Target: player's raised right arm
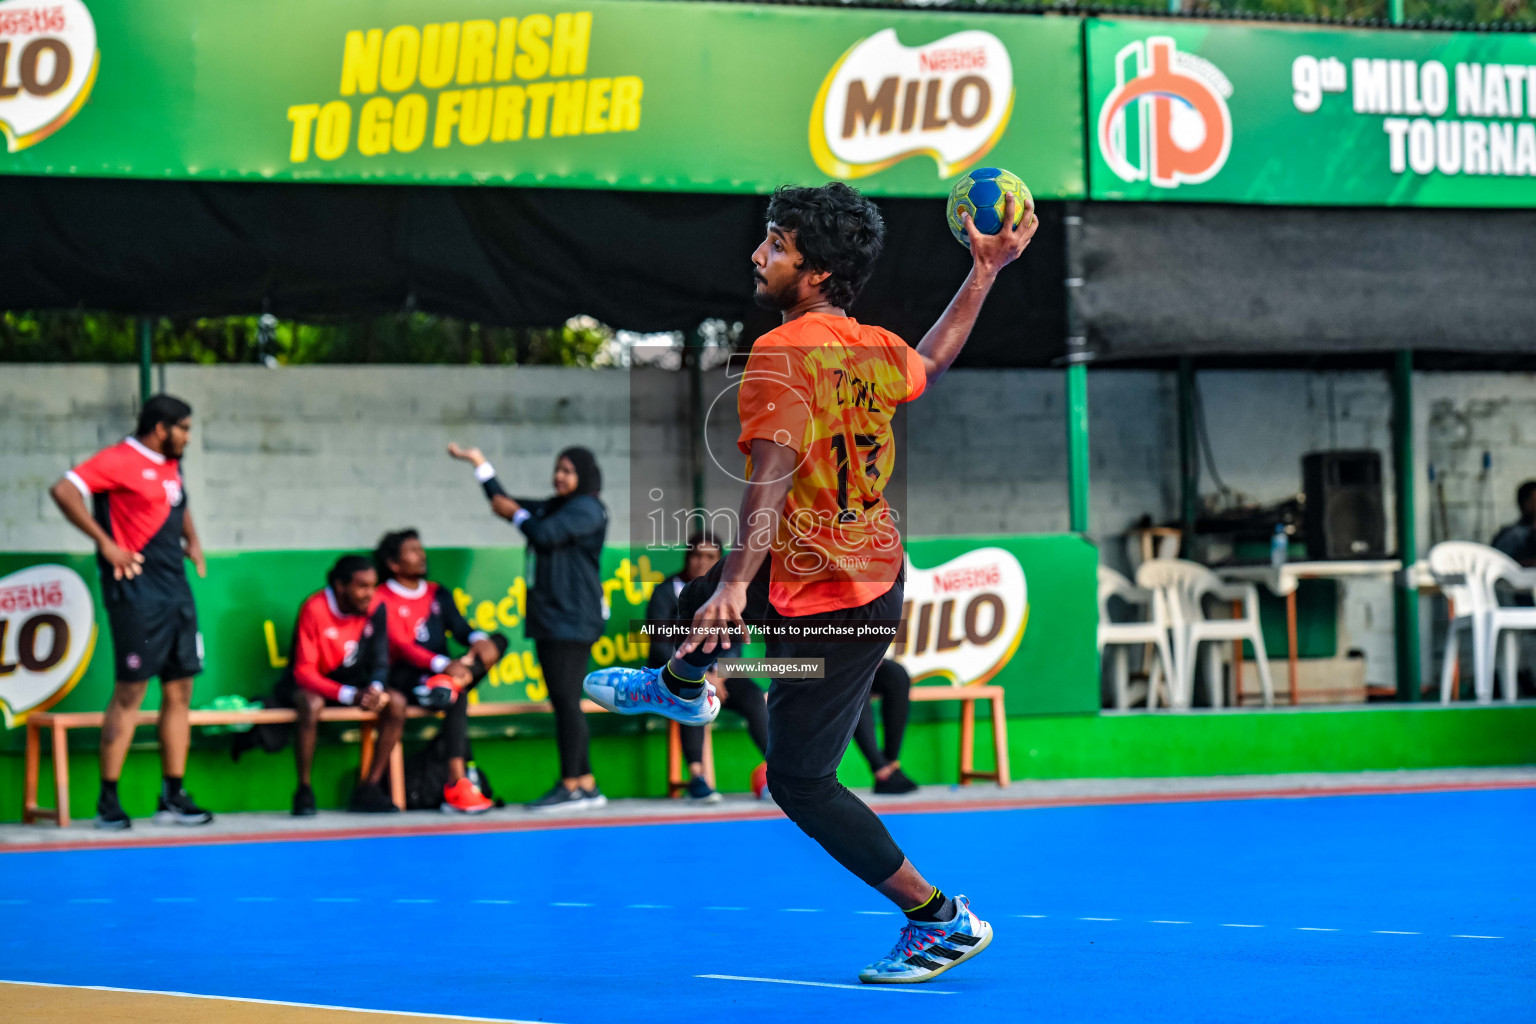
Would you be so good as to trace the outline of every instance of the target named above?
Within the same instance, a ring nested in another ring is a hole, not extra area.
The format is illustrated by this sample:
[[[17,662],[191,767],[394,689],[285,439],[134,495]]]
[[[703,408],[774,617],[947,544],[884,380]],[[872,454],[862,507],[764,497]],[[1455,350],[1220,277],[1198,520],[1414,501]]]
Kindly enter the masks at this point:
[[[949,368],[965,345],[984,302],[1002,268],[1019,257],[1032,239],[1039,223],[1032,200],[1027,200],[1025,216],[1015,227],[1015,198],[1011,194],[1006,197],[1003,227],[994,235],[983,234],[976,229],[968,214],[961,210],[973,257],[973,267],[948,307],[916,348],[924,365],[928,384],[932,384]]]

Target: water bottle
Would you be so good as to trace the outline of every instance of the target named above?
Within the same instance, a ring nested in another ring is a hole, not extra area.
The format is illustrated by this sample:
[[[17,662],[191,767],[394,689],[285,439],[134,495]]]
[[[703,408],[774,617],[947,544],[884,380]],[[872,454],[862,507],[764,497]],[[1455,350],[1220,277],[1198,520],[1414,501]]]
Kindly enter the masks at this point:
[[[1277,523],[1272,536],[1270,556],[1271,565],[1278,570],[1286,561],[1288,553],[1288,537],[1284,523]]]

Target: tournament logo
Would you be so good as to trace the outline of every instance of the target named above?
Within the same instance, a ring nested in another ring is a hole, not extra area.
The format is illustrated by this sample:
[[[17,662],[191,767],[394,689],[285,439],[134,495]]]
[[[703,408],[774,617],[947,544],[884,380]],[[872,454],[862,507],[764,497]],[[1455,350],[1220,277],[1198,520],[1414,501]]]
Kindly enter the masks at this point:
[[[809,125],[810,152],[817,166],[830,177],[849,180],[870,176],[912,156],[929,155],[937,163],[939,179],[954,176],[980,160],[997,142],[1007,127],[1015,96],[1011,57],[998,37],[981,30],[965,30],[919,47],[903,46],[892,27],[860,41],[846,51],[825,77],[814,104]]]
[[[1227,100],[1234,90],[1225,75],[1208,61],[1196,55],[1178,52],[1172,37],[1156,36],[1124,46],[1115,57],[1116,85],[1100,107],[1097,134],[1099,149],[1111,171],[1126,182],[1148,181],[1157,188],[1174,188],[1181,184],[1197,184],[1211,179],[1225,164],[1231,147],[1232,125]]]
[[[89,98],[99,67],[96,31],[91,15],[81,0],[0,0],[0,126],[9,152],[17,152],[43,141],[70,121]]]
[[[914,681],[941,676],[957,686],[986,683],[1005,666],[1017,650],[1028,621],[1027,581],[1022,566],[1013,554],[997,546],[972,550],[932,569],[916,569],[908,558],[904,594],[904,637],[892,645],[891,656],[908,670]]]
[[[28,567],[0,580],[0,708],[7,728],[21,723],[29,711],[46,709],[64,697],[78,682],[88,667],[95,643],[94,603],[88,586],[78,574],[64,566],[49,564]]]

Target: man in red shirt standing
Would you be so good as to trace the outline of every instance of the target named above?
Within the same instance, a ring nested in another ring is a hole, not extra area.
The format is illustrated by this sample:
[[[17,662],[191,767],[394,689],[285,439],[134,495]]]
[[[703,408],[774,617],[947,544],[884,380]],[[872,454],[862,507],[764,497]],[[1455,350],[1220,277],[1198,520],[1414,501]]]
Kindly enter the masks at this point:
[[[200,576],[206,576],[206,563],[187,505],[179,467],[191,430],[191,406],[170,395],[150,397],[140,414],[135,435],[97,453],[56,482],[49,493],[68,521],[96,543],[104,603],[113,640],[116,687],[106,711],[100,742],[101,787],[96,826],[107,829],[127,829],[131,822],[120,805],[117,786],[149,679],[158,676],[161,682],[159,733],[163,778],[155,822],[188,825],[208,824],[213,816],[194,802],[182,785],[189,743],[188,713],[193,677],[203,669],[203,644],[183,561],[190,558]]]
[[[327,705],[355,705],[378,714],[379,738],[367,777],[355,787],[349,809],[355,812],[394,812],[399,810],[379,786],[394,746],[401,739],[406,713],[406,697],[386,685],[389,670],[386,609],[378,591],[377,574],[370,559],[356,554],[340,557],[327,574],[327,586],[306,598],[298,614],[288,666],[274,691],[278,703],[296,708],[295,749],[298,780],[291,811],[296,816],[309,816],[317,812],[310,779],[321,709]]]

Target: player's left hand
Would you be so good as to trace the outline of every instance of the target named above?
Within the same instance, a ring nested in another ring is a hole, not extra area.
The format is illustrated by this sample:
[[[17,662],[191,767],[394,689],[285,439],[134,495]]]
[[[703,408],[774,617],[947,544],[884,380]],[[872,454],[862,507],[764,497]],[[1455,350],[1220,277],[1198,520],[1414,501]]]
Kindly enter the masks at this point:
[[[741,616],[746,605],[748,584],[744,583],[721,582],[709,600],[699,608],[692,620],[693,632],[677,648],[677,655],[685,655],[698,648],[708,652],[728,650],[731,646],[731,635],[738,630],[744,639],[747,627]]]
[[[473,675],[470,669],[463,662],[455,661],[450,663],[445,672],[461,690],[468,687],[473,681]]]
[[[198,576],[202,578],[207,578],[207,570],[206,559],[200,541],[195,539],[188,542],[185,546],[185,555],[192,563]]]
[[[471,646],[470,654],[478,658],[483,666],[488,669],[496,665],[502,656],[495,644],[489,639],[476,640]]]

